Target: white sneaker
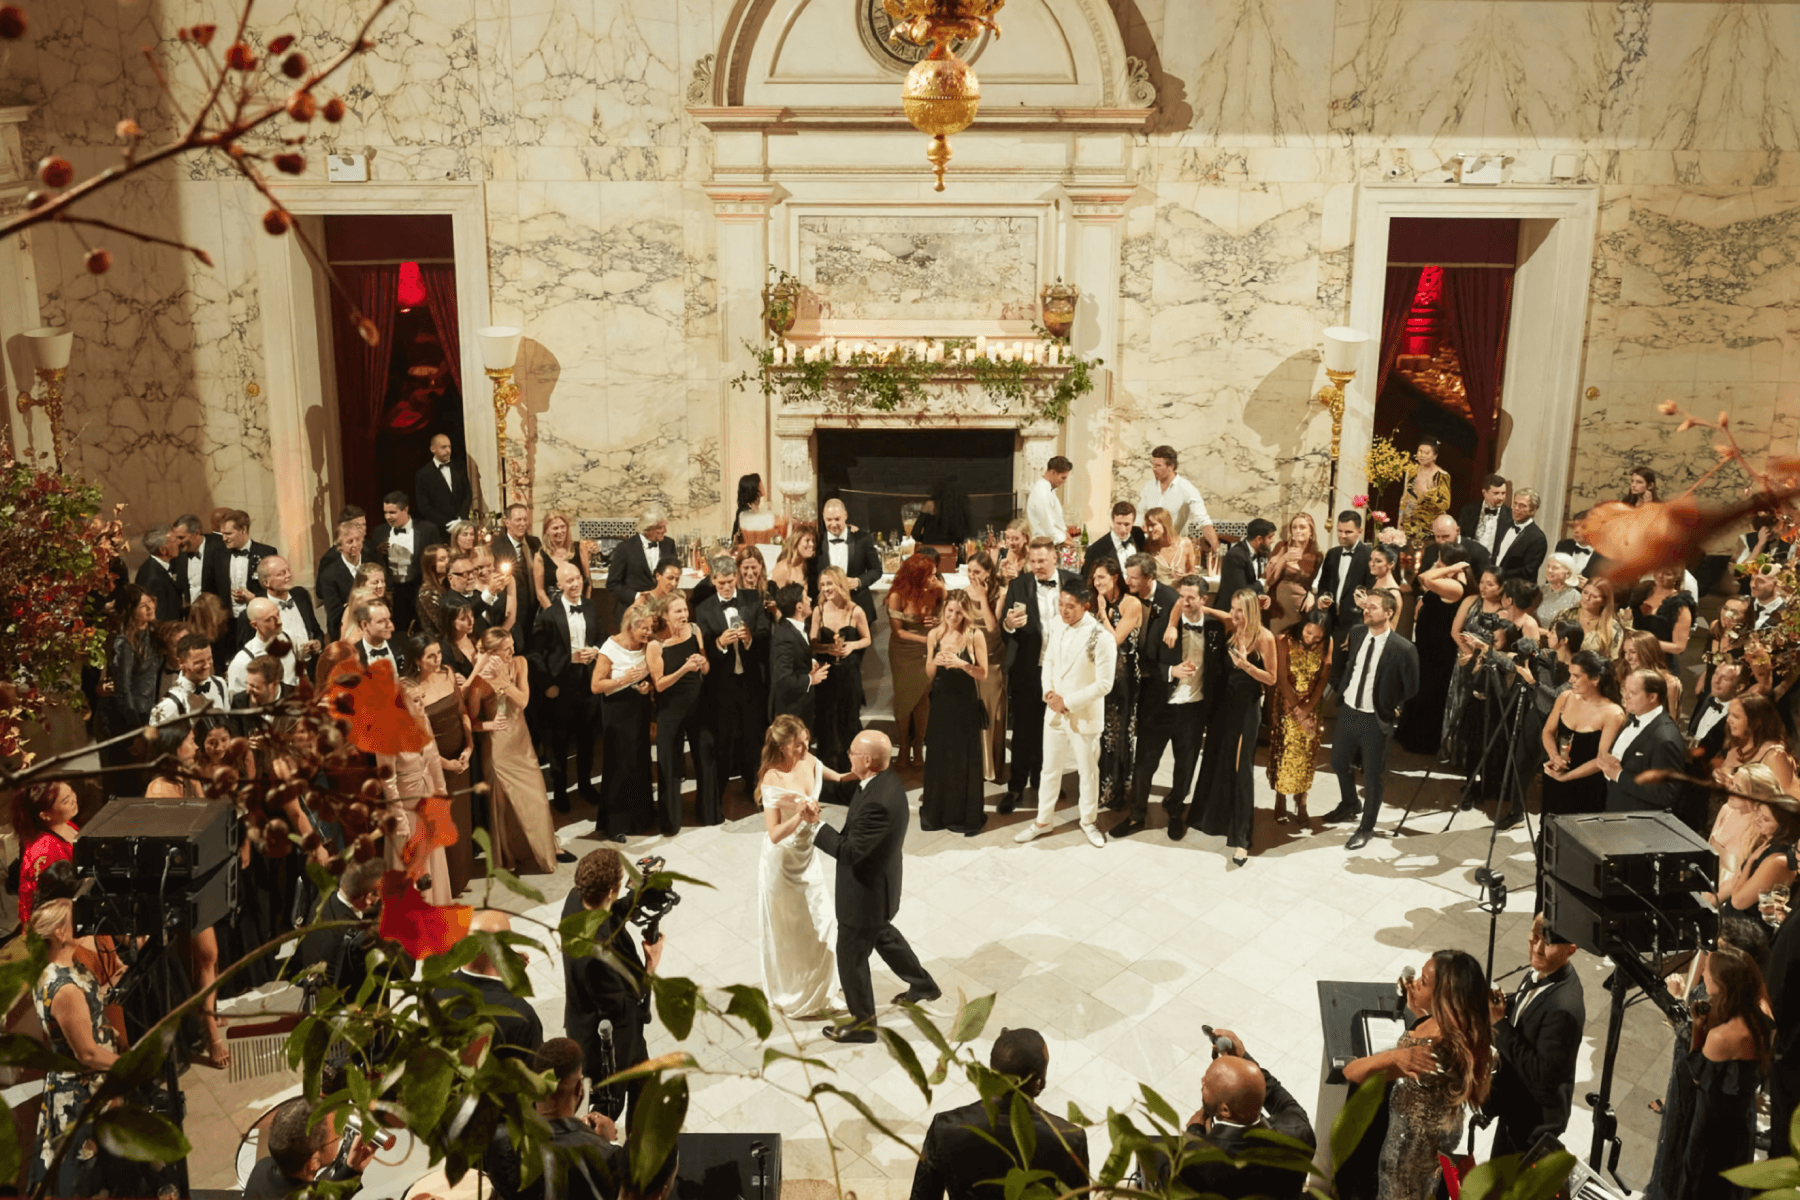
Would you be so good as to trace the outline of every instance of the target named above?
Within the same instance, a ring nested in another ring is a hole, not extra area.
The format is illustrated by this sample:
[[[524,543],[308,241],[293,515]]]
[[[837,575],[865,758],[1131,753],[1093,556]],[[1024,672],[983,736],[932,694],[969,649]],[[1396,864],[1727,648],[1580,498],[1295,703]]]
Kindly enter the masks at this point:
[[[1020,833],[1015,835],[1014,841],[1021,844],[1027,843],[1038,837],[1050,832],[1051,827],[1040,825],[1033,819]]]
[[[1105,839],[1095,825],[1083,825],[1082,830],[1090,844],[1097,848],[1103,848],[1105,844]]]

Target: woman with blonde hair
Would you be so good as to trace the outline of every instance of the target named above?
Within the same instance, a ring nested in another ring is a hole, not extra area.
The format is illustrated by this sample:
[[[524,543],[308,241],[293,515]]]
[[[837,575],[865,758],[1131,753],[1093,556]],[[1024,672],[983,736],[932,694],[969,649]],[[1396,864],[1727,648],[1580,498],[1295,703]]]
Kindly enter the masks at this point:
[[[665,836],[676,836],[682,823],[683,744],[685,739],[697,771],[699,796],[711,795],[716,788],[711,776],[715,766],[712,724],[702,707],[701,690],[710,666],[701,629],[690,620],[688,598],[677,592],[661,604],[653,624],[655,635],[646,647],[645,660],[657,699],[656,742],[658,773],[658,823]]]
[[[1583,628],[1583,649],[1592,651],[1607,659],[1617,658],[1626,631],[1615,607],[1614,590],[1610,581],[1604,578],[1595,578],[1587,581],[1581,588],[1577,617]]]
[[[540,551],[531,559],[532,584],[537,596],[540,610],[550,608],[559,568],[565,563],[573,561],[580,571],[583,599],[592,592],[589,543],[573,538],[573,527],[568,515],[553,510],[544,517]]]
[[[988,671],[977,683],[985,719],[985,731],[982,742],[984,779],[1001,784],[1006,779],[1005,748],[1007,717],[1006,683],[1001,664],[1004,658],[1001,620],[1004,591],[994,557],[985,550],[977,553],[966,565],[968,608],[972,623],[981,633],[986,649]]]
[[[1679,678],[1669,670],[1660,643],[1654,634],[1645,630],[1631,630],[1624,633],[1615,667],[1621,689],[1626,677],[1633,671],[1642,669],[1655,671],[1663,677],[1667,690],[1664,706],[1672,719],[1679,720],[1682,687]]]
[[[460,518],[449,523],[445,531],[452,558],[471,552],[482,544],[481,530],[474,521]]]
[[[1739,844],[1738,869],[1728,882],[1721,882],[1718,897],[1720,917],[1734,914],[1759,919],[1760,897],[1778,887],[1789,888],[1794,883],[1800,863],[1796,856],[1796,841],[1800,836],[1800,802],[1784,793],[1773,770],[1760,763],[1751,763],[1736,770],[1728,779],[1732,793],[1750,799],[1750,818],[1747,831]]]
[[[766,838],[761,844],[758,877],[760,951],[763,989],[771,1006],[794,1018],[823,1017],[843,1006],[835,958],[835,907],[825,866],[815,851],[814,838],[821,822],[819,799],[823,782],[842,777],[808,752],[809,730],[796,715],[780,714],[765,734],[755,793],[764,815]]]
[[[1029,521],[1024,518],[1016,518],[1008,523],[1004,529],[1002,544],[995,562],[1002,589],[1027,568],[1027,549],[1031,536]]]
[[[1324,557],[1318,543],[1315,521],[1309,513],[1301,512],[1292,517],[1288,523],[1285,538],[1273,547],[1265,574],[1265,591],[1272,597],[1269,626],[1272,633],[1279,635],[1301,619],[1309,606],[1312,584],[1319,572]]]
[[[819,601],[811,616],[810,635],[814,652],[832,659],[826,679],[816,686],[814,715],[819,757],[836,770],[849,770],[848,748],[852,739],[862,730],[861,711],[865,700],[862,683],[863,651],[873,642],[865,613],[853,600],[846,572],[828,565],[819,576]]]
[[[985,827],[981,745],[985,714],[979,695],[979,684],[989,671],[985,638],[971,619],[969,593],[960,589],[945,596],[940,624],[928,634],[924,667],[932,686],[920,820],[921,830],[946,829],[972,838]]]
[[[649,816],[653,806],[651,792],[653,684],[648,670],[647,651],[656,622],[649,605],[641,601],[632,605],[622,617],[619,632],[605,640],[595,661],[590,685],[592,693],[605,697],[601,709],[603,775],[595,836],[603,834],[610,840],[623,842],[627,833]]]
[[[1178,580],[1198,570],[1198,553],[1192,541],[1173,527],[1173,519],[1166,508],[1152,506],[1143,513],[1144,551],[1156,559],[1157,581],[1173,588]]]
[[[446,797],[450,795],[431,720],[421,701],[425,680],[442,670],[442,658],[436,640],[409,655],[408,671],[397,692],[402,707],[417,729],[426,735],[420,750],[375,755],[390,813],[399,817],[398,827],[387,832],[383,839],[384,853],[389,870],[409,870],[418,851],[411,844],[412,836],[419,828],[419,804],[428,797]],[[427,852],[422,874],[412,873],[424,885],[423,896],[435,906],[450,904],[457,894],[452,891],[448,863],[443,847],[434,847]]]
[[[1263,626],[1257,592],[1245,587],[1232,597],[1230,612],[1205,607],[1204,615],[1223,622],[1229,632],[1227,650],[1230,662],[1223,674],[1222,689],[1207,728],[1204,753],[1196,795],[1202,807],[1198,828],[1210,836],[1224,836],[1235,866],[1246,865],[1254,826],[1254,760],[1265,690],[1275,682],[1276,651],[1273,634]]]
[[[810,523],[801,522],[794,525],[784,542],[780,556],[770,574],[772,590],[778,590],[790,583],[797,583],[807,590],[809,599],[814,598],[814,582],[811,575],[812,564],[817,548],[816,528]]]
[[[490,835],[497,865],[521,874],[546,874],[555,872],[558,852],[547,791],[525,718],[531,692],[527,659],[515,654],[513,640],[509,632],[497,628],[486,631],[479,641],[470,681],[462,693],[482,755],[484,777],[489,786]]]

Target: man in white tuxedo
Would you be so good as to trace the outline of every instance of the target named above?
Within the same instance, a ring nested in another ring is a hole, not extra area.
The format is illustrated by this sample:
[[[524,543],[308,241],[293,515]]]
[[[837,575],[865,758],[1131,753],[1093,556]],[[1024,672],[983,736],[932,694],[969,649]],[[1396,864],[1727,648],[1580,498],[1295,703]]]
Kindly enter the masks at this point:
[[[1114,683],[1117,649],[1113,638],[1091,613],[1091,595],[1080,581],[1065,582],[1059,598],[1060,624],[1050,632],[1041,675],[1045,703],[1042,778],[1038,793],[1038,815],[1014,840],[1025,843],[1050,831],[1065,772],[1073,767],[1079,778],[1079,819],[1084,835],[1096,849],[1106,844],[1097,827],[1099,744],[1104,724],[1104,702]]]

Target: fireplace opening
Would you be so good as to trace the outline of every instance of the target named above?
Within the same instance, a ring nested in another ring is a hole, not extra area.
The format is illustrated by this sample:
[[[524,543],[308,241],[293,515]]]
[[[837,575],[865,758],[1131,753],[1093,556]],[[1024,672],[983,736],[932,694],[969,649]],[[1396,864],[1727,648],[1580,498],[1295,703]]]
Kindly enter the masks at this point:
[[[1014,430],[981,429],[907,430],[820,429],[816,432],[821,504],[834,497],[843,501],[852,526],[897,540],[902,528],[902,506],[924,502],[940,479],[953,478],[968,495],[977,536],[983,536],[989,527],[998,535],[1021,507],[1014,489],[1013,457],[1017,436]]]

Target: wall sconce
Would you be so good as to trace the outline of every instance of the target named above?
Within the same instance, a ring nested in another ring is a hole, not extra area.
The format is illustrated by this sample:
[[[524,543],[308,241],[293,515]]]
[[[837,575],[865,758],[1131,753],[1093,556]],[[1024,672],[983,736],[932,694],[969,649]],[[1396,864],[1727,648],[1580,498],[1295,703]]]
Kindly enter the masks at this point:
[[[62,416],[63,388],[72,354],[73,336],[71,331],[53,327],[43,327],[25,332],[36,376],[44,385],[44,398],[36,400],[30,392],[21,392],[17,399],[18,412],[26,415],[34,405],[45,410],[51,429],[56,470],[61,473],[64,454]]]
[[[1323,359],[1325,372],[1331,382],[1318,393],[1318,401],[1331,412],[1332,428],[1330,451],[1330,503],[1335,503],[1342,428],[1346,402],[1345,388],[1355,375],[1364,346],[1370,340],[1369,335],[1349,327],[1337,326],[1324,329]]]
[[[507,456],[506,449],[508,412],[522,401],[520,389],[513,381],[514,369],[522,336],[520,328],[507,326],[489,326],[476,330],[486,375],[493,381],[493,399],[498,445],[501,499],[499,510],[503,514],[509,500],[507,489]]]

